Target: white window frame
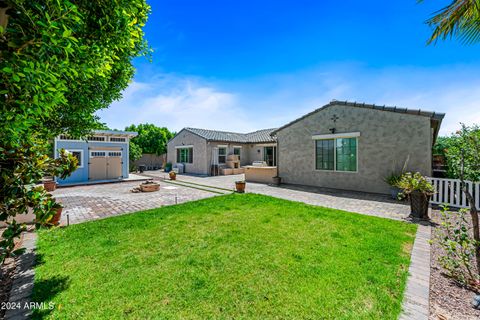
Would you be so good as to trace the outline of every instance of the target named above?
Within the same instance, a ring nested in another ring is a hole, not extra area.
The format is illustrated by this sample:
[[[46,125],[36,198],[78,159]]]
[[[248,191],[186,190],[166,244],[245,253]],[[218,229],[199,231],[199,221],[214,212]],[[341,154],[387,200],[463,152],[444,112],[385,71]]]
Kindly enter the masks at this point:
[[[217,147],[218,149],[218,153],[217,151],[218,157],[218,164],[225,164],[227,160],[228,150],[228,145],[218,145]],[[220,155],[219,150],[222,149],[220,148],[225,149],[225,155]],[[225,162],[220,162],[220,156],[225,157]]]
[[[358,137],[360,136],[360,132],[353,132],[351,133],[328,134],[322,135],[316,135],[312,136],[313,143],[314,147],[314,160],[313,164],[314,168],[314,171],[328,172],[332,173],[358,173],[358,157],[359,141]],[[345,138],[356,138],[356,171],[349,171],[337,170],[336,153],[337,139],[342,139]],[[333,170],[321,169],[317,169],[316,163],[317,159],[317,151],[316,140],[334,140],[334,165]]]
[[[233,153],[235,156],[235,149],[240,149],[240,154],[237,156],[239,156],[239,160],[241,160],[242,152],[242,146],[233,146]]]
[[[108,152],[107,150],[106,156],[109,157],[110,157],[110,153],[113,152],[120,153],[120,156],[111,156],[114,157],[122,157],[123,155],[122,151],[120,150],[109,150]]]
[[[129,142],[127,137],[109,136],[111,137],[108,137],[108,142],[115,143],[127,143]],[[124,141],[114,141],[110,140],[113,138],[122,138],[126,140]]]
[[[78,168],[83,168],[84,166],[84,160],[85,162],[84,155],[84,150],[82,149],[64,149],[68,152],[71,153],[76,152],[80,152],[81,163],[82,164],[77,167]]]
[[[106,150],[90,150],[89,153],[89,158],[93,158],[92,153],[95,152],[104,152],[105,154],[106,155],[102,157],[107,157],[108,155],[108,151]],[[101,157],[99,156],[94,156],[97,157]]]
[[[87,142],[104,142],[102,143],[108,142],[108,138],[107,136],[95,135],[91,135],[86,137]],[[91,140],[88,138],[92,138],[90,137],[97,138],[103,138],[103,140]]]

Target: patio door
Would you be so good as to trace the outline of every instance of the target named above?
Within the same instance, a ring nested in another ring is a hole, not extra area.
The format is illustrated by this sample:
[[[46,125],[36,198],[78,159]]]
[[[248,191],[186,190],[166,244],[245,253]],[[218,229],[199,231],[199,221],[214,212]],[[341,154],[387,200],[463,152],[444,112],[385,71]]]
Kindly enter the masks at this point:
[[[269,147],[264,147],[264,160],[267,164],[269,166],[276,166],[277,161],[276,160],[276,146],[267,146]]]

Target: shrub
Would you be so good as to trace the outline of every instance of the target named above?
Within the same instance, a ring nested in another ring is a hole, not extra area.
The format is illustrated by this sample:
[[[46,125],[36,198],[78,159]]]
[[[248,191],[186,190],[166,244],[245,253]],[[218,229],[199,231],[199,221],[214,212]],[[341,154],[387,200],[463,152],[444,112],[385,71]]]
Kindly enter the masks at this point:
[[[417,172],[415,173],[407,172],[401,176],[400,180],[398,183],[398,187],[402,189],[405,194],[409,194],[415,192],[420,192],[428,195],[432,195],[435,193],[435,189],[432,184],[428,181],[426,177]]]

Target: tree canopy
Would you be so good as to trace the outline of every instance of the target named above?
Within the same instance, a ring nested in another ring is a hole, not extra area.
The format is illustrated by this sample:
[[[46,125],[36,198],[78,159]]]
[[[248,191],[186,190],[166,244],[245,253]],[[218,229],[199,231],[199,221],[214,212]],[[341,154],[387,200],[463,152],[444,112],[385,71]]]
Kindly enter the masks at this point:
[[[130,140],[142,149],[143,153],[147,153],[160,155],[167,152],[167,143],[175,134],[171,132],[165,127],[158,127],[152,124],[148,124],[131,125],[125,128],[125,130],[138,132],[138,135]]]
[[[39,224],[47,223],[60,206],[42,187],[36,185],[44,175],[67,176],[76,168],[77,162],[73,155],[60,151],[60,159],[49,159],[47,147],[49,141],[62,132],[77,137],[85,135],[98,126],[97,110],[108,107],[113,101],[120,98],[122,90],[126,88],[135,71],[131,61],[135,57],[148,54],[149,50],[142,30],[150,9],[145,0],[104,0],[100,1],[82,0],[0,0],[0,212],[0,221],[8,221],[0,240],[0,264],[6,257],[15,255],[13,239],[25,228],[14,221],[16,216],[32,209]]]
[[[436,12],[432,18],[428,19],[426,23],[433,28],[433,32],[427,43],[434,43],[439,39],[445,40],[450,37],[454,37],[458,38],[465,43],[472,43],[480,41],[480,0],[453,0],[450,4]]]

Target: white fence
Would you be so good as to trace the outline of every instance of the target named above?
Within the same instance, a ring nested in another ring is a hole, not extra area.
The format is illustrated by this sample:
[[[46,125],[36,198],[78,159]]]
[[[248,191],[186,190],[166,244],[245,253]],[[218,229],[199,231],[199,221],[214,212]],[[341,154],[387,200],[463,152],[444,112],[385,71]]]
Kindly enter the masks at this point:
[[[429,178],[435,188],[436,192],[432,197],[431,203],[436,204],[447,204],[449,207],[466,208],[470,205],[465,195],[461,189],[461,181],[457,179]],[[473,183],[469,181],[465,181],[468,189],[475,200],[476,207],[478,208],[480,203],[480,183]]]

